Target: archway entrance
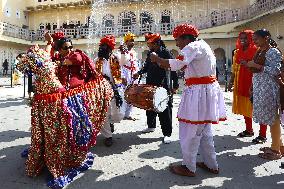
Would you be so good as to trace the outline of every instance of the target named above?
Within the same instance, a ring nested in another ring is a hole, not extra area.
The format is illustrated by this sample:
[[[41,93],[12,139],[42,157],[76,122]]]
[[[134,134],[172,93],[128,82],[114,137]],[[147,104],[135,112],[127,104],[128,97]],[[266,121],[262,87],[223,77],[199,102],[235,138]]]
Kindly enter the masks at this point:
[[[223,85],[227,83],[225,82],[228,81],[228,72],[226,63],[226,59],[225,50],[222,48],[218,48],[214,50],[214,51],[216,58],[216,75],[218,79],[219,83]]]

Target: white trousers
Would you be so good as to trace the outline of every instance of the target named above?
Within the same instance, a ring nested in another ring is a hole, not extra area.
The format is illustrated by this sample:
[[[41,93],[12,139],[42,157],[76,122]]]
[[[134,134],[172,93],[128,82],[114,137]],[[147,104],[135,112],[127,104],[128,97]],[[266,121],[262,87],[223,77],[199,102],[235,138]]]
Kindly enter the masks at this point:
[[[126,117],[130,117],[132,112],[133,107],[134,106],[130,104],[126,104],[125,118]]]
[[[211,128],[211,124],[200,124],[196,125],[192,124],[188,124],[183,122],[179,122],[179,131],[180,143],[182,151],[183,159],[183,165],[187,165],[186,166],[190,171],[195,172],[196,170],[196,160],[198,151],[198,149],[200,153],[202,158],[201,162],[203,162],[211,169],[217,170],[218,169],[218,165],[216,159],[216,154],[214,145],[213,136]]]
[[[107,113],[105,121],[100,131],[100,132],[104,137],[108,138],[112,137],[112,134],[110,124],[110,108],[109,106]]]

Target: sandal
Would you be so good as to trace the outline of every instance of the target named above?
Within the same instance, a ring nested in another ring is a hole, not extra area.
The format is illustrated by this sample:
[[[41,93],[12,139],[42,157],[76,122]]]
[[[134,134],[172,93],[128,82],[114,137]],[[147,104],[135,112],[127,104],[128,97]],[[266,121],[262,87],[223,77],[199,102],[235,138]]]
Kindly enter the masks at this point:
[[[267,152],[265,151],[271,150],[273,150],[269,147],[264,147],[260,148],[260,151]],[[281,146],[280,149],[281,155],[284,156],[284,146]]]
[[[194,177],[196,176],[194,172],[190,171],[185,165],[170,165],[169,167],[171,172],[178,175],[183,176]]]
[[[251,132],[246,130],[242,132],[237,135],[239,137],[250,137],[254,136],[254,132]]]
[[[265,152],[267,152],[265,151],[272,149],[269,147],[264,147],[260,148],[260,151]]]
[[[277,160],[282,158],[282,157],[281,153],[278,152],[274,150],[270,149],[268,151],[267,149],[264,153],[260,153],[258,156],[261,158],[269,160]]]
[[[267,140],[267,138],[262,136],[259,136],[252,140],[252,143],[257,144],[262,144],[266,142]]]
[[[197,162],[196,165],[197,166],[200,168],[201,168],[211,173],[215,174],[219,174],[219,169],[215,170],[214,169],[210,169],[204,162]]]

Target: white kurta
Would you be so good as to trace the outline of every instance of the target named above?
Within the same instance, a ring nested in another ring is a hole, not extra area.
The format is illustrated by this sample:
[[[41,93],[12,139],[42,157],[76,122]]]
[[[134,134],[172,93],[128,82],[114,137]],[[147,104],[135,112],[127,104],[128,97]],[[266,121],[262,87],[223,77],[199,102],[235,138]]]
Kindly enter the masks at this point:
[[[122,75],[122,78],[126,78],[127,82],[128,85],[132,83],[133,79],[132,79],[134,74],[137,73],[139,68],[137,54],[135,51],[136,50],[131,49],[130,51],[126,53],[121,55],[121,63],[122,67],[121,71]]]
[[[121,63],[122,67],[121,68],[121,72],[122,78],[125,78],[127,82],[127,85],[129,85],[133,83],[137,83],[138,81],[139,80],[133,81],[133,75],[138,72],[139,67],[138,63],[137,52],[136,54],[135,50],[131,49],[130,51],[124,54],[121,54]],[[133,107],[131,104],[127,104],[125,113],[125,117],[131,117],[131,115]],[[125,87],[126,89],[126,86]]]
[[[179,120],[186,123],[195,124],[217,123],[221,120],[226,119],[226,113],[224,100],[222,91],[217,81],[211,84],[199,84],[188,86],[183,91],[182,97],[177,116]],[[181,55],[185,57],[183,61],[175,59],[172,59],[169,61],[172,72],[178,70],[186,66],[185,73],[185,78],[196,78],[205,77],[213,75],[216,75],[216,59],[209,45],[203,40],[199,40],[188,44],[188,45],[181,50]]]
[[[110,125],[110,123],[119,123],[123,118],[125,114],[126,104],[124,100],[124,89],[121,87],[123,86],[118,86],[118,89],[119,93],[123,100],[123,103],[121,107],[119,109],[116,105],[115,99],[113,98],[108,109],[106,120],[102,129],[101,130],[102,135],[103,135],[107,138],[111,137],[112,135]],[[104,59],[103,61],[102,70],[102,74],[108,77],[109,77],[111,82],[114,83],[114,80],[111,72],[111,68],[110,63],[108,60]],[[94,62],[98,61],[97,60],[96,58]]]
[[[221,120],[226,118],[225,104],[224,101],[223,94],[217,81],[210,84],[196,84],[186,87],[183,92],[181,101],[178,112],[178,116],[180,128],[180,141],[183,157],[183,163],[190,171],[195,172],[196,170],[196,157],[199,149],[203,161],[207,167],[214,170],[218,170],[218,164],[216,160],[216,155],[214,146],[213,135],[211,129],[211,123],[217,123]],[[205,41],[201,40],[190,43],[180,51],[184,57],[184,61],[178,60],[169,60],[171,70],[176,71],[186,66],[185,73],[185,79],[206,77],[216,75],[216,59],[209,45]]]

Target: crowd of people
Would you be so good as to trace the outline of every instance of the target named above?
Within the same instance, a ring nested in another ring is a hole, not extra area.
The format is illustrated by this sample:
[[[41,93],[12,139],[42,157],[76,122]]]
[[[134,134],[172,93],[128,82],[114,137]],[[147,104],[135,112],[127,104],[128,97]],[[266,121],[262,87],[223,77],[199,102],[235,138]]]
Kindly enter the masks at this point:
[[[196,166],[218,175],[219,171],[211,126],[227,119],[223,94],[216,77],[216,58],[211,48],[205,41],[198,38],[199,32],[196,27],[188,24],[182,24],[174,27],[173,36],[181,54],[177,57],[172,57],[159,33],[146,33],[145,38],[149,51],[144,66],[139,70],[137,55],[135,48],[135,35],[127,32],[124,37],[124,44],[120,45],[118,52],[114,52],[116,42],[114,36],[110,35],[104,36],[100,41],[97,57],[94,61],[90,60],[84,52],[78,49],[74,50],[72,42],[69,38],[64,37],[64,33],[46,34],[44,38],[48,41],[46,51],[50,53],[51,60],[57,65],[55,73],[62,87],[55,93],[75,93],[84,86],[96,79],[95,75],[101,75],[111,87],[107,88],[113,96],[106,107],[106,112],[103,123],[99,129],[100,133],[105,137],[104,144],[108,147],[113,145],[114,125],[124,119],[136,121],[132,113],[133,105],[125,100],[124,95],[127,89],[133,85],[140,85],[139,81],[146,72],[146,86],[162,87],[167,90],[169,98],[167,106],[163,111],[159,112],[152,109],[146,109],[147,127],[141,132],[145,133],[154,132],[156,127],[156,117],[158,116],[164,137],[162,141],[166,144],[171,143],[172,125],[172,97],[179,88],[178,78],[176,71],[181,69],[185,73],[184,77],[186,86],[182,94],[177,117],[179,122],[179,137],[183,160],[181,165],[170,165],[170,171],[175,174],[191,177],[195,176]],[[237,40],[232,73],[232,77],[229,88],[233,93],[233,113],[243,115],[245,122],[246,129],[237,136],[242,137],[250,137],[254,136],[252,124],[253,120],[260,125],[259,135],[251,141],[256,144],[267,142],[266,130],[269,125],[272,139],[271,147],[265,147],[260,149],[259,157],[270,160],[281,159],[284,154],[284,148],[281,138],[281,124],[280,119],[284,107],[283,100],[283,88],[284,84],[283,59],[282,53],[268,31],[262,29],[257,31],[246,30],[241,32]],[[91,109],[101,103],[99,99],[90,104],[87,109]],[[197,162],[196,158],[199,151],[203,161]],[[41,115],[32,114],[32,120]],[[39,85],[41,81],[35,80],[35,85]],[[94,88],[87,93],[96,93]],[[39,98],[35,89],[35,98]],[[38,134],[32,132],[32,137]],[[29,150],[29,156],[34,156]],[[54,177],[64,175],[58,174]],[[101,85],[97,87],[105,88]]]

